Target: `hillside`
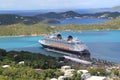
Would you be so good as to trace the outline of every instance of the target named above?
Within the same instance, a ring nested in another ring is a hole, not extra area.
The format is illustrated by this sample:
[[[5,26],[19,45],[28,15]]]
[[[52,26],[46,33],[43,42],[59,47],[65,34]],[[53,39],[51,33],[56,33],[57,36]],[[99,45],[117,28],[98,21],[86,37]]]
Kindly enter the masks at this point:
[[[80,14],[76,12],[72,11],[66,11],[68,12],[63,12],[59,13],[51,12],[43,14],[36,15],[37,18],[50,18],[55,19],[53,18],[59,19],[72,18],[77,18],[75,17],[79,18],[77,17],[82,18],[87,17],[88,18],[92,18],[90,17],[95,18],[116,18],[120,16],[120,13],[118,12],[104,12],[92,14]]]
[[[58,30],[120,30],[120,25],[119,21],[120,23],[120,18],[118,18],[110,20],[103,24],[98,24],[84,25],[80,25],[72,24],[66,25],[59,27],[55,28]]]
[[[15,51],[9,51],[7,52],[6,50],[0,49],[0,80],[51,80],[49,79],[45,79],[46,77],[47,76],[51,78],[51,77],[46,74],[46,73],[53,74],[52,76],[54,76],[58,77],[58,75],[60,76],[62,72],[61,72],[58,70],[57,69],[61,67],[63,64],[64,63],[59,63],[59,61],[54,57],[44,55],[40,54],[33,53],[25,51],[19,51],[21,52]],[[9,67],[3,67],[7,65]],[[55,74],[55,73],[59,73],[59,74]]]
[[[88,17],[103,18],[110,18],[111,19],[116,18],[120,16],[120,13],[118,12],[103,12],[101,13],[89,14],[88,13]],[[85,17],[87,14],[84,14]]]
[[[17,23],[22,23],[27,25],[33,25],[33,24],[36,24],[36,23],[43,22],[43,21],[47,21],[45,22],[46,24],[53,23],[55,24],[55,23],[59,23],[60,22],[52,19],[50,19],[48,20],[48,18],[39,17],[39,18],[34,16],[19,16],[19,15],[14,15],[14,14],[0,14],[0,25],[10,25],[10,24],[17,24]],[[47,22],[48,21],[48,22]]]
[[[37,35],[41,35],[50,34],[48,33],[53,32],[53,29],[47,25],[39,23],[38,24],[30,25],[18,24],[14,24],[5,26],[4,24],[4,26],[0,26],[0,36],[15,36],[19,35],[24,36],[25,35],[26,36]]]
[[[65,25],[57,27],[53,26],[55,27],[53,27],[43,24],[39,23],[32,25],[17,24],[0,26],[0,36],[13,36],[24,35],[26,36],[37,35],[35,36],[40,35],[44,35],[48,34],[53,33],[60,30],[107,30],[109,29],[114,30],[112,29],[116,30],[120,29],[120,25],[119,21],[120,23],[120,18],[116,18],[116,19],[109,20],[109,21],[103,24],[99,24],[85,25],[74,25],[76,24]]]
[[[92,61],[95,63],[92,65],[87,65],[78,63],[74,61],[69,60],[62,57],[56,58],[51,56],[47,56],[40,53],[39,54],[25,51],[7,51],[3,49],[0,49],[0,80],[51,80],[51,78],[59,78],[58,80],[62,80],[58,77],[62,76],[63,78],[64,76],[64,80],[81,80],[82,78],[82,73],[80,73],[80,71],[83,72],[83,71],[85,72],[87,71],[86,77],[88,73],[89,74],[91,78],[91,76],[106,76],[111,78],[111,75],[115,75],[114,80],[119,80],[120,78],[120,74],[119,65],[114,63],[108,62],[107,61],[93,58],[86,58],[87,60]],[[109,78],[107,79],[109,80]]]
[[[116,6],[110,9],[113,11],[119,11],[120,13],[120,6]]]
[[[43,18],[54,18],[59,19],[64,18],[68,18],[81,17],[80,14],[77,13],[73,11],[66,11],[68,12],[63,12],[59,13],[51,12],[43,14],[39,14],[35,16],[40,18],[42,17]]]
[[[23,16],[12,14],[0,14],[0,25],[7,25],[21,23],[28,25],[32,25],[40,22],[44,22],[45,24],[49,24],[54,23],[52,24],[61,23],[55,19],[59,19],[74,18],[108,18],[112,19],[115,18],[120,17],[120,13],[118,12],[106,12],[91,14],[82,14],[72,11],[66,11],[68,12],[64,12],[58,13],[52,12],[41,14],[40,14],[33,16]]]

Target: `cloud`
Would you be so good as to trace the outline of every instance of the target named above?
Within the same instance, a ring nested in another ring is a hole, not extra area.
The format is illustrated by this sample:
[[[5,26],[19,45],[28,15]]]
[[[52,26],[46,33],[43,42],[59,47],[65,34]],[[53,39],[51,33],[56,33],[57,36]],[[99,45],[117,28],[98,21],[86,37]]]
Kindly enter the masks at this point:
[[[15,9],[19,10],[38,9],[58,9],[77,8],[75,9],[80,8],[95,8],[104,7],[108,7],[118,5],[120,5],[120,1],[118,0],[0,0],[0,10],[3,9],[13,9],[17,10]]]
[[[0,0],[1,4],[0,2],[0,8],[5,8],[14,7],[13,3],[12,2],[11,4],[12,0],[10,0],[10,2],[5,1],[7,0],[2,1]]]

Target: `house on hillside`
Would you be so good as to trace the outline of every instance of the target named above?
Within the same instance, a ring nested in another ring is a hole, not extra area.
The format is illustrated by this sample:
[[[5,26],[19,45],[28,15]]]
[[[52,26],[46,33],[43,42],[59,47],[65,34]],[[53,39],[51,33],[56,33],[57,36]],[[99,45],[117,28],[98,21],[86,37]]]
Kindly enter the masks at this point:
[[[92,76],[86,79],[87,80],[109,80],[105,77],[99,76]]]
[[[3,65],[2,68],[6,68],[10,67],[10,65]]]
[[[64,71],[71,69],[71,66],[62,66],[61,69],[62,72],[66,72]]]

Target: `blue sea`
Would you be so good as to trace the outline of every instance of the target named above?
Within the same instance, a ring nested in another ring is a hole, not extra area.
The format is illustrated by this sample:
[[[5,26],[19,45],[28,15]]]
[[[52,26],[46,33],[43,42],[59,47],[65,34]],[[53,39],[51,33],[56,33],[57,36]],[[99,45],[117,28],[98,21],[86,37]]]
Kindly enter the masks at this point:
[[[85,24],[101,24],[106,22],[107,21],[111,19],[103,18],[105,19],[92,18],[68,18],[64,19],[55,19],[61,23],[59,24],[60,23],[56,24],[48,24],[51,25],[58,26],[70,24],[76,24],[80,25]]]
[[[91,53],[91,57],[98,58],[98,59],[102,59],[118,63],[120,63],[120,36],[119,38],[120,34],[120,31],[118,30],[104,30],[100,31],[61,31],[61,33],[63,37],[64,38],[65,38],[69,35],[71,35],[75,38],[77,38],[83,41],[88,47]],[[38,43],[38,40],[43,38],[43,36],[38,36],[34,37],[30,36],[23,37],[19,37],[15,36],[17,37],[0,37],[0,48],[5,49],[9,51],[9,50],[13,50],[22,51],[20,50],[35,52],[37,53],[41,53],[47,55],[55,56],[56,57],[63,56],[63,54],[56,53],[47,51],[40,47],[42,46]]]

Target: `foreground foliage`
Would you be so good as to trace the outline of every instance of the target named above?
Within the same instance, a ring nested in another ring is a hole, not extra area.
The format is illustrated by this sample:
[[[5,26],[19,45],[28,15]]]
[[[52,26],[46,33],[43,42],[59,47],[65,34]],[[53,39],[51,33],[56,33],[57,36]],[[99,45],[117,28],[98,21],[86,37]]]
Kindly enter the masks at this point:
[[[57,69],[63,65],[60,63],[56,62],[56,59],[54,57],[42,55],[43,54],[38,54],[22,51],[21,52],[15,51],[10,51],[8,52],[2,49],[0,49],[0,80],[22,80],[20,79],[25,80],[48,80],[53,77],[57,77],[61,75],[62,75],[64,74]],[[4,65],[10,65],[10,67],[5,68],[1,67]],[[22,64],[17,64],[21,61],[23,61],[26,63]],[[40,69],[41,71],[38,70]]]
[[[6,68],[0,68],[0,80],[50,80],[50,78],[55,77],[57,78],[58,76],[63,75],[63,73],[56,69],[46,69],[40,72],[39,72],[36,70],[32,68],[26,66],[16,65],[18,66],[14,65],[10,66],[12,67]]]
[[[58,59],[55,59],[54,57],[42,55],[43,54],[37,54],[24,51],[19,51],[21,52],[15,51],[9,51],[7,52],[6,50],[2,49],[0,49],[0,80],[50,80],[52,78],[59,78],[57,77],[62,76],[65,74],[59,70],[63,65],[68,64],[64,62],[65,63],[60,63],[57,61],[61,58]],[[83,66],[85,67],[81,66],[77,66],[79,67],[76,66],[76,68],[73,69],[77,70],[74,72],[73,71],[73,76],[71,77],[67,77],[63,80],[80,80],[81,76],[81,72],[79,75],[78,73],[76,71],[82,69],[84,69],[88,70],[91,75],[98,76],[107,76],[114,77],[114,75],[118,77],[120,76],[120,72],[119,69],[112,69],[112,70],[108,72],[105,67],[97,67]],[[20,64],[18,63],[22,61],[26,62],[24,64]],[[4,68],[3,65],[9,65],[9,67]],[[75,67],[75,66],[72,66],[74,67]]]
[[[29,66],[34,68],[38,68],[47,69],[49,68],[54,69],[62,67],[61,66],[61,64],[57,62],[56,63],[56,59],[54,57],[42,55],[43,54],[38,54],[32,53],[25,51],[17,52],[19,51],[12,51],[6,52],[5,50],[1,49],[0,50],[0,61],[2,61],[1,64],[8,64],[8,65],[12,63],[13,62],[17,63],[21,61],[24,61],[25,62],[25,66]]]

